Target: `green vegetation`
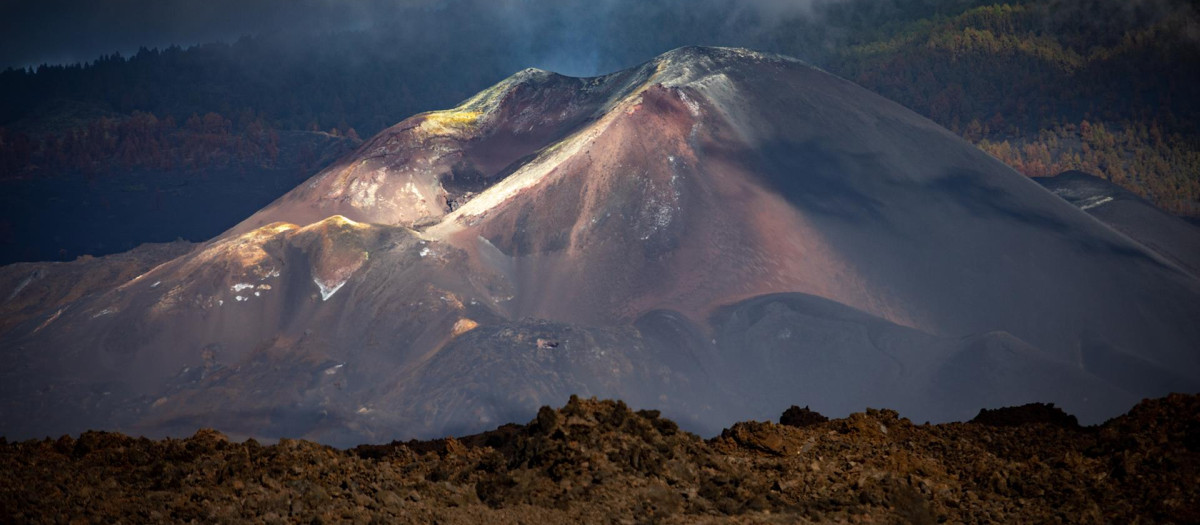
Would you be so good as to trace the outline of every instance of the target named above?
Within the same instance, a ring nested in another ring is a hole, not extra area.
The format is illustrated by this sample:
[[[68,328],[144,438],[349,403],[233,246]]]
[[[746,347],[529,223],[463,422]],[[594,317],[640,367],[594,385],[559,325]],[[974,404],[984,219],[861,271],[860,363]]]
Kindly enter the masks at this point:
[[[695,6],[669,2],[635,10],[616,10],[593,30],[606,36],[595,43],[601,71],[627,67],[682,44],[735,45],[797,56],[899,102],[949,128],[1029,176],[1042,176],[1076,168],[1105,177],[1178,214],[1200,216],[1200,14],[1188,0],[1009,0],[844,0],[816,2],[812,13],[767,20],[731,0],[716,0]],[[247,37],[235,43],[142,50],[132,57],[106,56],[91,63],[0,72],[0,175],[102,166],[220,165],[226,159],[250,155],[265,165],[273,161],[270,135],[286,129],[369,136],[417,112],[448,107],[530,64],[530,57],[562,45],[552,36],[533,36],[523,52],[433,31],[410,35],[382,28],[321,35],[299,42],[280,36]],[[457,19],[467,35],[491,34],[492,20]]]
[[[1028,176],[1050,176],[1072,168],[1096,174],[1147,197],[1171,212],[1188,215],[1200,215],[1200,47],[1197,11],[1186,3],[1132,3],[1112,13],[1094,12],[1104,3],[1064,2],[1032,2],[1017,5],[1001,4],[974,8],[936,21],[919,20],[889,37],[836,50],[825,67],[934,119]]]
[[[0,176],[10,176],[36,172],[72,171],[86,173],[98,173],[112,168],[167,171],[239,166],[273,167],[279,155],[279,134],[260,117],[246,112],[235,123],[216,113],[190,116],[181,127],[171,116],[161,119],[152,114],[135,111],[127,117],[101,117],[57,133],[31,136],[27,134],[10,132],[0,128]]]

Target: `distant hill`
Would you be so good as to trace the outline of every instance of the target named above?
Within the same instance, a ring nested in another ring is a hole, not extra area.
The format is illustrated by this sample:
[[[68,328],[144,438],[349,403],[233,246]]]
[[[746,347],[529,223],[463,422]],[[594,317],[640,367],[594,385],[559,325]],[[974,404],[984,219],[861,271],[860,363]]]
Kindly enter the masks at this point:
[[[1070,171],[1056,176],[1035,179],[1042,185],[1056,194],[1148,248],[1154,251],[1193,276],[1200,276],[1200,226],[1164,212],[1138,196],[1098,177],[1078,171]]]
[[[1181,0],[1131,1],[850,0],[815,3],[812,12],[767,21],[749,15],[732,0],[714,0],[691,8],[688,24],[664,24],[681,4],[668,2],[642,16],[617,13],[600,30],[609,38],[595,43],[599,68],[622,69],[684,44],[736,45],[798,57],[886,96],[947,127],[1026,175],[1040,177],[1075,169],[1098,175],[1177,215],[1200,216],[1200,45],[1194,32],[1200,19],[1192,2]],[[232,158],[250,179],[285,166],[309,166],[298,149],[272,152],[269,138],[285,131],[319,132],[351,138],[368,137],[417,112],[449,106],[528,65],[526,55],[444,31],[398,32],[384,27],[315,35],[259,35],[228,43],[140,50],[132,56],[108,55],[87,64],[45,66],[0,72],[0,178],[144,170],[172,180],[167,185],[190,183],[201,170],[224,171]],[[112,253],[108,248],[72,246],[32,252],[10,233],[19,220],[10,206],[0,216],[0,245],[18,261],[30,256],[69,259],[81,252]],[[240,218],[215,205],[208,231],[215,232]],[[487,22],[460,13],[459,31],[486,31]],[[65,231],[85,218],[66,215],[51,237],[71,235]],[[131,233],[118,246],[157,239]],[[556,44],[533,36],[529,46],[545,48]],[[227,136],[213,141],[213,124]],[[196,168],[180,174],[180,163]]]
[[[266,438],[297,436],[338,444],[474,432],[533,416],[539,406],[576,394],[618,397],[636,407],[655,407],[693,431],[713,434],[737,418],[770,416],[798,399],[831,416],[885,403],[924,421],[963,420],[982,407],[1052,401],[1090,424],[1118,415],[1143,397],[1200,389],[1200,280],[1146,245],[1104,224],[931,121],[859,86],[790,58],[734,48],[687,47],[613,75],[580,79],[535,69],[523,70],[452,109],[418,114],[387,129],[212,240],[179,251],[140,249],[123,255],[58,263],[22,263],[0,268],[0,358],[11,365],[0,370],[0,431],[19,438],[103,428],[159,435],[191,434],[198,426]]]
[[[37,163],[0,179],[0,265],[21,261],[71,260],[84,255],[104,255],[125,251],[145,242],[203,241],[215,236],[357,146],[360,140],[318,132],[262,130],[257,133],[210,132],[155,126],[143,131],[136,122],[154,122],[152,116],[140,114],[128,119],[102,119],[81,133],[68,134],[66,141],[40,150]]]
[[[1022,2],[975,7],[953,16],[913,21],[891,35],[846,46],[833,52],[825,65],[831,71],[855,81],[944,125],[1029,176],[1051,176],[1067,170],[1083,170],[1111,181],[1176,214],[1200,215],[1200,40],[1196,30],[1200,21],[1193,3],[1179,1],[1118,3],[1064,0],[1053,2]]]

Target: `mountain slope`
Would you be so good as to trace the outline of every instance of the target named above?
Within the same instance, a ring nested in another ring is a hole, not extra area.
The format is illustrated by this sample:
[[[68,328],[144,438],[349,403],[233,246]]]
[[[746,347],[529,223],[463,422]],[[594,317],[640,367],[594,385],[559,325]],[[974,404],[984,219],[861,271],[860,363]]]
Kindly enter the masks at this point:
[[[593,79],[575,79],[527,69],[451,110],[417,115],[389,129],[223,235],[126,283],[64,304],[47,304],[45,313],[0,334],[5,359],[17,363],[0,388],[4,432],[28,436],[101,426],[181,434],[203,424],[239,435],[309,437],[340,444],[473,431],[521,418],[572,393],[624,398],[634,406],[656,406],[692,429],[709,433],[738,418],[766,416],[799,399],[833,415],[884,403],[924,420],[962,419],[981,406],[1053,400],[1088,422],[1111,417],[1146,396],[1200,387],[1200,282],[1167,260],[1105,226],[942,128],[864,89],[793,60],[736,49],[681,48],[631,70]],[[30,419],[30,410],[53,410],[65,419]]]
[[[1035,179],[1041,185],[1120,232],[1174,263],[1194,276],[1200,276],[1200,229],[1184,220],[1166,213],[1144,199],[1106,180],[1079,171],[1068,171],[1055,176]]]

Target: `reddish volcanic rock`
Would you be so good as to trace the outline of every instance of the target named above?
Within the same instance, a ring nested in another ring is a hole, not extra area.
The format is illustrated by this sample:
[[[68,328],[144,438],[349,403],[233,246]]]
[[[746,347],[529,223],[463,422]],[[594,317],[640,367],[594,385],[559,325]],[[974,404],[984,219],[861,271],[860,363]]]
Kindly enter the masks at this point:
[[[0,278],[7,316],[0,325],[0,431],[16,438],[100,428],[183,436],[207,425],[236,436],[299,437],[340,444],[470,433],[532,416],[540,405],[561,403],[573,394],[624,398],[631,406],[660,409],[687,429],[712,435],[738,418],[770,418],[799,398],[825,414],[844,415],[865,406],[892,406],[919,420],[967,420],[981,408],[1051,401],[1091,424],[1119,414],[1143,397],[1200,388],[1200,281],[1160,255],[1109,228],[970,145],[905,108],[793,59],[735,49],[683,48],[626,71],[586,80],[526,69],[450,110],[419,114],[394,126],[229,231],[186,252],[132,265],[119,255],[86,263],[89,278],[51,284],[40,275],[73,280],[82,275],[33,264],[6,268]]]
[[[1063,523],[1134,522],[1193,523],[1200,519],[1199,449],[1193,446],[1200,437],[1200,397],[1177,395],[1140,403],[1128,414],[1085,432],[1052,426],[914,425],[891,410],[869,410],[803,428],[767,423],[738,423],[719,437],[705,441],[651,411],[634,411],[621,402],[572,399],[558,411],[544,406],[530,422],[463,437],[363,446],[345,450],[287,438],[267,447],[251,440],[240,443],[207,429],[188,438],[154,441],[101,432],[0,445],[0,516],[22,523],[85,521],[491,523],[564,522],[763,523]]]

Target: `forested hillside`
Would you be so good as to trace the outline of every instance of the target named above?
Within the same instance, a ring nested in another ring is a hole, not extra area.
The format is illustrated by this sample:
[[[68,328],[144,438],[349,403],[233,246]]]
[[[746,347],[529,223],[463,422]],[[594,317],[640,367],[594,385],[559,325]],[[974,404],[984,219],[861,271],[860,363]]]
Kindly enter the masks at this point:
[[[597,32],[607,37],[594,43],[597,73],[630,65],[670,48],[687,44],[743,46],[797,56],[889,97],[948,127],[1029,176],[1045,176],[1072,169],[1099,174],[1180,215],[1200,215],[1200,19],[1187,0],[1104,1],[854,0],[818,2],[812,11],[769,22],[737,8],[736,2],[708,2],[690,12],[688,23],[669,23],[673,12],[662,7],[639,13],[616,12]],[[418,111],[445,107],[525,66],[528,57],[560,43],[549,38],[528,43],[529,53],[517,53],[488,41],[466,41],[462,36],[489,31],[486,18],[462,16],[453,33],[400,31],[385,25],[300,38],[282,34],[245,37],[233,43],[141,50],[131,57],[107,55],[87,64],[51,65],[0,72],[0,177],[38,176],[66,171],[104,172],[131,168],[201,170],[230,164],[271,166],[278,160],[274,137],[282,130],[309,130],[355,138],[368,136]],[[436,16],[456,16],[452,7]]]
[[[1174,213],[1200,215],[1200,133],[1200,28],[1195,9],[1182,3],[1166,9],[1161,3],[1141,2],[1100,14],[1082,11],[1087,3],[1062,1],[978,7],[941,20],[919,20],[892,36],[851,45],[835,52],[825,67],[936,120],[1028,176],[1047,176],[1074,169],[1097,174],[1146,197]]]

